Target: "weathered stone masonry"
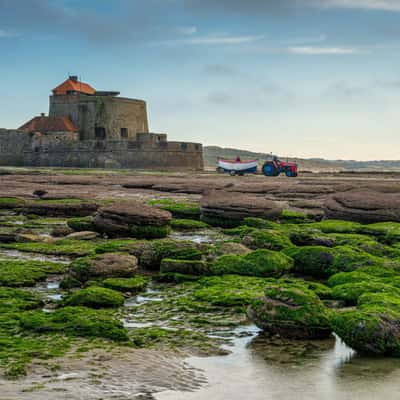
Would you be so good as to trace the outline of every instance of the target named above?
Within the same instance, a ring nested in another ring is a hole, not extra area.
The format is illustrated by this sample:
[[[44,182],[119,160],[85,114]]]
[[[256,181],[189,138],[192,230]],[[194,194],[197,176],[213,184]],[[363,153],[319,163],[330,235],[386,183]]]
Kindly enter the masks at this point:
[[[76,77],[71,77],[54,89],[50,101],[49,117],[42,115],[34,118],[16,130],[0,129],[0,165],[17,166],[28,166],[102,168],[170,169],[184,169],[199,170],[203,169],[202,144],[183,142],[168,142],[166,134],[149,133],[146,102],[142,100],[123,98],[116,92],[97,91],[89,85],[78,81]]]
[[[166,135],[158,134],[137,134],[137,140],[76,140],[73,134],[63,133],[56,135],[37,135],[15,130],[0,129],[0,165],[17,166],[40,166],[98,168],[127,168],[150,169],[203,169],[202,144],[179,142],[166,142]]]

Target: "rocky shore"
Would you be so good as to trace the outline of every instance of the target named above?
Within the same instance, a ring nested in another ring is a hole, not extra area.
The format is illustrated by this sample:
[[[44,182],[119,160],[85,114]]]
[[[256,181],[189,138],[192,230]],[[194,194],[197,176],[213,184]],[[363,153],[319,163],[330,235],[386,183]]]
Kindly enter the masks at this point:
[[[362,357],[367,355],[400,357],[400,185],[400,179],[367,177],[311,176],[294,179],[255,177],[223,177],[216,175],[130,175],[127,171],[114,174],[38,170],[36,174],[26,174],[18,170],[9,170],[0,175],[0,338],[1,387],[8,398],[35,399],[58,393],[60,398],[149,398],[163,390],[196,390],[205,382],[201,371],[192,370],[183,360],[189,355],[209,356],[227,354],[227,345],[240,336],[238,328],[256,324],[272,342],[278,337],[290,340],[328,340],[335,334]]]

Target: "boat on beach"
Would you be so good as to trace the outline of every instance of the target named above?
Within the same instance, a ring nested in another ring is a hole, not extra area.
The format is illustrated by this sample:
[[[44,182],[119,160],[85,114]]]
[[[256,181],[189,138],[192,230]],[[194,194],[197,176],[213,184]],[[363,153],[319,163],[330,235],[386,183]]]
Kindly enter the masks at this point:
[[[238,157],[237,159],[233,160],[219,159],[218,164],[217,171],[221,173],[228,173],[231,175],[240,175],[252,173],[256,173],[258,165],[258,160],[242,160]]]

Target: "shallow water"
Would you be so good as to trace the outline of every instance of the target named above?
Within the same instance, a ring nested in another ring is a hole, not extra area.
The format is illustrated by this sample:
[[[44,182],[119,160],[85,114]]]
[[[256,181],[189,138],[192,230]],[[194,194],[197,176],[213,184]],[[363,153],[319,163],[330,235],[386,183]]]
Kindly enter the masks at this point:
[[[190,365],[203,371],[208,380],[207,384],[197,391],[189,393],[168,391],[155,395],[156,400],[202,400],[206,399],[219,400],[241,400],[245,399],[258,400],[322,400],[374,400],[378,399],[393,400],[400,398],[400,359],[361,358],[337,338],[321,341],[290,341],[268,338],[257,332],[257,328],[250,327],[251,336],[234,339],[231,355],[205,358],[193,357],[186,360]]]

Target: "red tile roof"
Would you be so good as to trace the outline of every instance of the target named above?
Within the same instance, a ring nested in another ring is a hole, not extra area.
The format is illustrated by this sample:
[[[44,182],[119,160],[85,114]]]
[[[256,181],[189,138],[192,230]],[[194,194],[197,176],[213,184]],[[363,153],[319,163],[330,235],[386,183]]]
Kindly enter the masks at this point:
[[[78,132],[77,128],[71,120],[67,117],[39,116],[35,117],[17,129],[24,131],[28,133],[33,132],[39,132],[43,133],[52,132]]]
[[[88,84],[75,80],[69,78],[64,82],[52,90],[53,94],[58,95],[66,95],[68,91],[73,91],[85,94],[89,94],[91,95],[95,93],[96,91],[93,87]]]

